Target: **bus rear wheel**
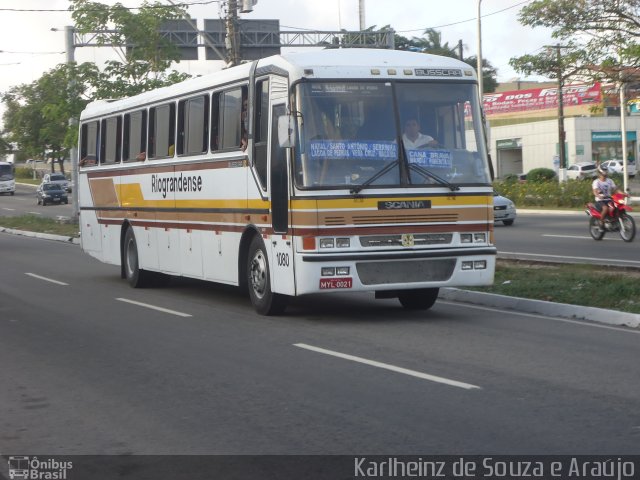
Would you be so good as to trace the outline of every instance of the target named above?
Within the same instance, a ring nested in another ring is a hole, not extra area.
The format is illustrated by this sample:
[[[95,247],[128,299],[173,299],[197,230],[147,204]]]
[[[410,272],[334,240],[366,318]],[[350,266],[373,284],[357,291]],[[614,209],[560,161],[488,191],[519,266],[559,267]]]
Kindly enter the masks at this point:
[[[281,314],[286,307],[286,296],[272,292],[271,288],[269,264],[264,243],[259,236],[255,236],[252,240],[249,249],[247,268],[247,284],[249,292],[249,296],[256,312],[262,315],[274,315]]]
[[[136,239],[133,230],[130,226],[126,231],[124,240],[123,251],[123,257],[125,277],[131,286],[135,288],[143,288],[150,285],[152,276],[151,272],[140,270],[139,265],[139,259]]]
[[[403,307],[410,310],[426,310],[432,307],[435,303],[439,292],[439,288],[428,288],[422,289],[406,290],[398,292],[398,299]]]

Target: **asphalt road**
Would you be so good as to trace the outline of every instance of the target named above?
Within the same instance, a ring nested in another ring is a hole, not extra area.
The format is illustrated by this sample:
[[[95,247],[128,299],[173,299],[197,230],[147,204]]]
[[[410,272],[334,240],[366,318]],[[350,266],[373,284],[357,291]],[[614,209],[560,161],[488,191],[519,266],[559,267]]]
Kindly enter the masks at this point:
[[[640,399],[639,331],[442,302],[427,312],[406,312],[393,300],[375,300],[368,294],[317,295],[296,299],[285,317],[257,317],[246,299],[234,289],[195,281],[177,281],[165,288],[133,290],[119,276],[119,268],[93,261],[75,245],[0,234],[1,267],[0,274],[0,451],[24,454],[437,454],[637,454],[640,443]]]
[[[56,218],[60,216],[71,217],[73,213],[72,200],[72,194],[68,193],[69,204],[65,205],[37,205],[35,192],[37,186],[25,185],[16,185],[16,190],[15,195],[0,195],[0,216],[17,216],[30,214],[41,216],[47,218]]]
[[[617,232],[607,232],[601,241],[594,241],[588,231],[588,218],[586,214],[575,213],[566,215],[554,213],[545,214],[520,212],[513,226],[495,225],[495,240],[500,258],[516,258],[556,262],[593,263],[632,267],[640,267],[640,231],[634,241],[625,243]],[[640,217],[635,217],[639,229],[640,227]]]

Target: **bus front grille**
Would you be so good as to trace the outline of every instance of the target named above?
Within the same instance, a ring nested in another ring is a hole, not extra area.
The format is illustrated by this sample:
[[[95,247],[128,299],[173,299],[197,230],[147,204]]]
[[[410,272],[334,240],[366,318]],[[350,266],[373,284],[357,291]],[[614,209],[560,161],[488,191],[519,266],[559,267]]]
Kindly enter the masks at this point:
[[[456,260],[452,258],[450,259],[430,259],[418,261],[413,260],[409,261],[362,262],[356,263],[356,270],[362,284],[365,285],[377,285],[401,283],[417,283],[422,282],[445,281],[451,278],[456,264]]]
[[[403,236],[398,234],[399,235],[381,235],[361,236],[359,239],[362,247],[385,247],[408,246],[403,243]],[[413,234],[413,246],[436,245],[449,244],[452,242],[453,234],[447,233],[438,233],[434,234]]]

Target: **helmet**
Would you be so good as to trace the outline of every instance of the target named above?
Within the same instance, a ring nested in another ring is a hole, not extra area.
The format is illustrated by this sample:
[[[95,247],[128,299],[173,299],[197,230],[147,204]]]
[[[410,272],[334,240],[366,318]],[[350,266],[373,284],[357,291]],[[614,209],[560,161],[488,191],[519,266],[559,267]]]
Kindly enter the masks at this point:
[[[600,165],[597,169],[599,174],[606,176],[608,173],[608,168],[605,166]]]

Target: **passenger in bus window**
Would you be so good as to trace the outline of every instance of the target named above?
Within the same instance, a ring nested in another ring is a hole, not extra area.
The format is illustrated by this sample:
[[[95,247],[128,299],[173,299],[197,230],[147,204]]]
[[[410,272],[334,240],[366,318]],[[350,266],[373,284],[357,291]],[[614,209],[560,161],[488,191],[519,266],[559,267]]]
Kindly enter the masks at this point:
[[[139,161],[143,161],[146,160],[146,153],[145,151],[141,151],[135,158],[135,160]]]
[[[82,166],[93,166],[97,165],[97,160],[95,156],[93,155],[88,155],[86,156],[80,160],[79,165]]]
[[[414,118],[408,118],[405,122],[404,126],[403,141],[406,150],[412,150],[429,147],[434,147],[438,145],[438,142],[432,137],[420,132],[420,123]]]

